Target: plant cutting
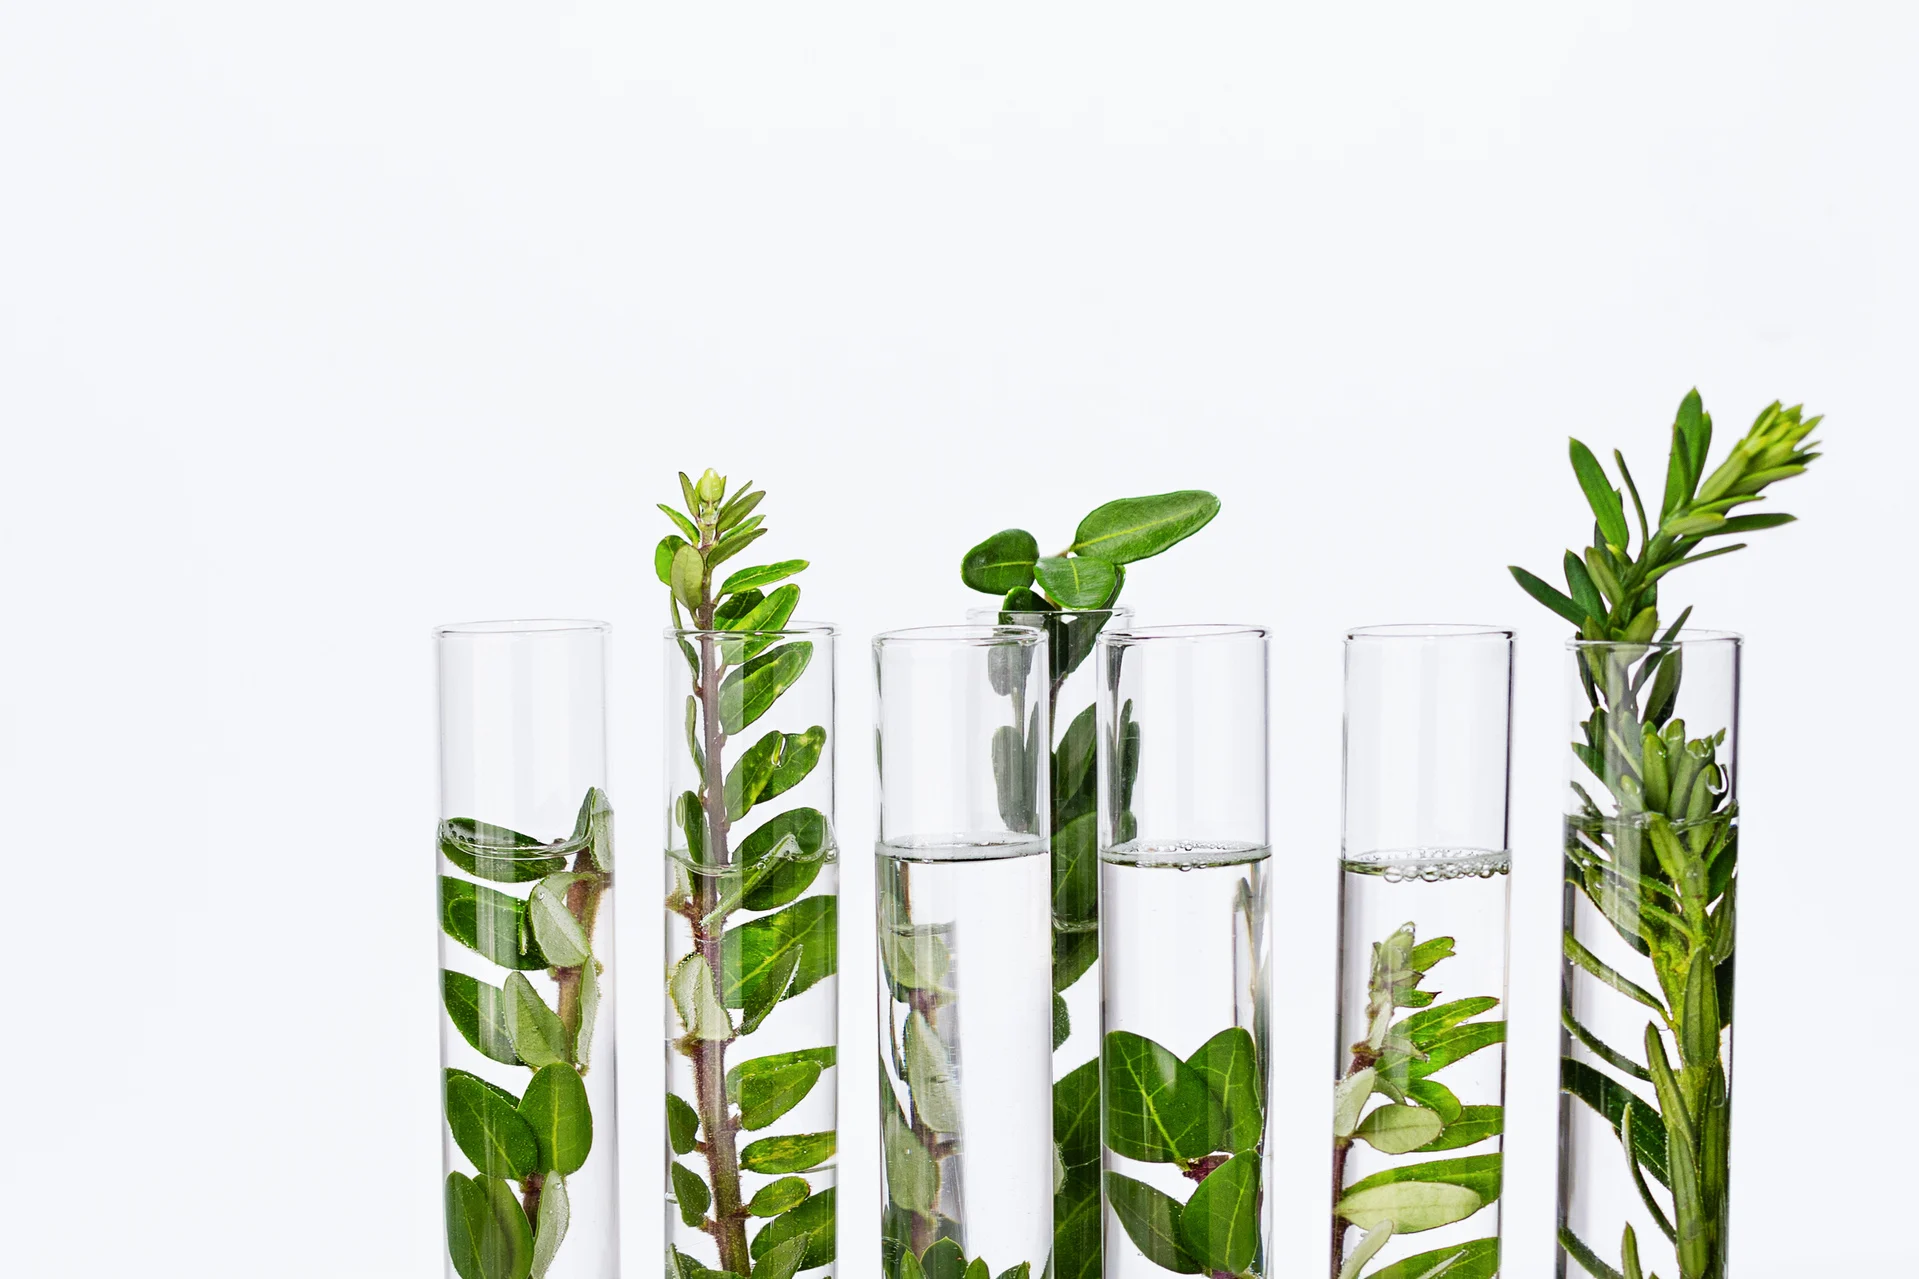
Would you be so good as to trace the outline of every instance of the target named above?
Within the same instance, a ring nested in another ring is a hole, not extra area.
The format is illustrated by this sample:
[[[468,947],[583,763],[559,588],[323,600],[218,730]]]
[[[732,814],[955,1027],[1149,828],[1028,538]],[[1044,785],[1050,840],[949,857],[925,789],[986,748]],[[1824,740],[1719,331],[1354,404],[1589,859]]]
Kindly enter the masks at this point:
[[[1189,490],[1106,502],[1080,520],[1071,542],[1056,555],[1041,555],[1036,536],[1018,528],[995,533],[964,553],[960,578],[969,588],[998,597],[998,620],[1042,628],[1048,639],[1049,668],[1046,695],[1052,741],[1022,748],[1051,751],[1050,781],[1053,944],[1055,1127],[1065,1171],[1054,1205],[1056,1279],[1088,1279],[1101,1273],[1098,1117],[1097,961],[1099,956],[1095,682],[1082,669],[1101,631],[1126,614],[1118,605],[1129,565],[1160,555],[1206,526],[1219,511],[1219,499],[1209,492]],[[1091,1131],[1091,1144],[1070,1148],[1066,1134]],[[1137,766],[1138,724],[1130,724],[1131,765]],[[1087,1023],[1075,1039],[1075,1019]]]
[[[656,547],[656,574],[670,592],[673,731],[668,777],[687,780],[672,802],[667,852],[668,1138],[670,1187],[666,1268],[680,1279],[781,1279],[832,1264],[835,1256],[833,1099],[823,1075],[836,1064],[832,979],[837,971],[835,844],[831,820],[831,679],[830,628],[792,629],[803,559],[721,570],[768,531],[756,510],[765,494],[706,470],[697,482],[680,474],[683,509],[660,505],[675,527]],[[789,695],[826,722],[770,726]],[[779,1027],[781,1049],[753,1054],[747,1040]],[[825,1117],[828,1126],[793,1128],[802,1117]],[[808,687],[823,690],[823,701],[801,696]]]
[[[1441,1073],[1479,1051],[1505,1042],[1506,1022],[1481,1016],[1497,1007],[1500,999],[1482,994],[1436,1003],[1437,992],[1420,988],[1436,966],[1456,954],[1452,936],[1419,941],[1410,922],[1372,946],[1364,1038],[1350,1047],[1351,1061],[1334,1091],[1333,1279],[1355,1279],[1393,1238],[1469,1221],[1499,1198],[1503,1155],[1496,1152],[1399,1163],[1346,1184],[1347,1160],[1358,1142],[1388,1157],[1428,1156],[1475,1146],[1503,1132],[1503,1106],[1464,1103]],[[1417,1279],[1444,1274],[1459,1279],[1485,1279],[1499,1271],[1500,1239],[1496,1234],[1419,1253],[1373,1271],[1366,1279]],[[1346,1235],[1355,1226],[1365,1233],[1351,1253],[1344,1253]]]
[[[445,967],[441,974],[443,1009],[465,1044],[493,1062],[529,1072],[517,1093],[463,1069],[447,1068],[444,1081],[444,1115],[453,1142],[475,1171],[449,1173],[444,1191],[449,1259],[460,1279],[542,1279],[554,1265],[572,1223],[567,1178],[583,1168],[594,1146],[593,1116],[584,1077],[590,1069],[604,965],[595,958],[595,933],[602,902],[612,883],[611,807],[601,789],[587,790],[571,833],[551,842],[464,816],[440,822],[439,852],[464,875],[441,874],[440,922],[447,937],[507,975],[500,985]],[[555,997],[550,1003],[533,978],[552,984]]]
[[[1684,397],[1671,430],[1668,466],[1656,513],[1645,505],[1622,453],[1613,453],[1623,493],[1590,449],[1574,439],[1571,464],[1596,524],[1591,546],[1563,558],[1564,591],[1517,566],[1510,571],[1528,594],[1578,629],[1571,647],[1579,690],[1572,787],[1564,838],[1566,897],[1561,1119],[1580,1178],[1618,1178],[1640,1206],[1628,1221],[1598,1219],[1578,1178],[1561,1177],[1559,1242],[1565,1256],[1596,1279],[1649,1279],[1657,1256],[1680,1279],[1724,1279],[1727,1269],[1732,1034],[1738,842],[1736,789],[1737,637],[1684,631],[1690,607],[1667,625],[1661,615],[1661,588],[1672,571],[1745,548],[1722,540],[1783,525],[1793,516],[1750,507],[1768,500],[1771,485],[1801,474],[1818,455],[1805,440],[1821,420],[1775,403],[1765,408],[1717,466],[1708,465],[1713,426],[1696,390]],[[1617,1265],[1606,1258],[1617,1238]]]

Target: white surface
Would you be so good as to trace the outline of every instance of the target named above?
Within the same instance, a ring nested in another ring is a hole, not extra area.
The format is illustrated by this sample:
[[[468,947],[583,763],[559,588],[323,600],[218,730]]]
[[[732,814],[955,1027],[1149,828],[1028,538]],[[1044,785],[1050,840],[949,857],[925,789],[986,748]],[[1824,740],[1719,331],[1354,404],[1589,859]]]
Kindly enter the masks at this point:
[[[849,851],[870,837],[868,634],[963,615],[956,560],[979,535],[1017,522],[1062,546],[1081,513],[1110,496],[1207,485],[1225,501],[1212,529],[1128,582],[1141,620],[1235,619],[1274,625],[1276,854],[1297,868],[1277,909],[1301,1019],[1283,1035],[1278,1274],[1322,1274],[1341,630],[1359,622],[1468,619],[1520,626],[1508,1275],[1546,1274],[1551,1225],[1557,806],[1564,772],[1558,624],[1506,580],[1512,560],[1546,573],[1585,530],[1563,436],[1623,447],[1652,475],[1679,395],[1697,382],[1727,439],[1776,395],[1830,414],[1830,456],[1779,496],[1804,522],[1674,581],[1668,598],[1749,636],[1734,1241],[1741,1279],[1835,1273],[1904,1258],[1904,1243],[1870,1224],[1915,1188],[1897,1119],[1869,1120],[1919,1041],[1903,1008],[1911,897],[1897,817],[1911,777],[1910,542],[1919,25],[1903,6],[1652,5],[1092,11],[469,3],[13,4],[0,11],[0,383],[8,621],[0,630],[0,772],[14,903],[0,1081],[9,1100],[0,1188],[12,1274],[415,1277],[435,1273],[439,1228],[428,831],[434,815],[431,623],[481,616],[600,615],[615,622],[614,791],[630,867],[646,865],[658,805],[655,540],[680,466],[767,482],[768,552],[811,556],[804,611],[844,625],[841,812]],[[657,1273],[657,1014],[643,975],[660,942],[642,870],[621,907],[628,1271]],[[870,952],[859,926],[846,929],[843,1274],[875,1273]],[[872,879],[855,857],[845,916],[867,918]]]

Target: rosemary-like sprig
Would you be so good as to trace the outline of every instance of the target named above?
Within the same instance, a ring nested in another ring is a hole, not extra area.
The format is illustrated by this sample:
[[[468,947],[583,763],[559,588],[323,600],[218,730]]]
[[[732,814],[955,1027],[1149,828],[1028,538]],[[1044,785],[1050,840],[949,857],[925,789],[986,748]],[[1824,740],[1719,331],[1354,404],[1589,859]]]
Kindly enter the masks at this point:
[[[1672,1252],[1681,1279],[1724,1279],[1729,1169],[1729,1099],[1723,1047],[1731,1024],[1736,912],[1737,827],[1731,775],[1719,757],[1727,729],[1691,734],[1675,712],[1683,676],[1683,648],[1676,644],[1691,608],[1661,631],[1659,585],[1675,569],[1742,549],[1712,541],[1790,523],[1791,514],[1743,512],[1773,484],[1800,474],[1819,454],[1805,441],[1821,420],[1775,402],[1766,408],[1716,468],[1706,471],[1713,426],[1696,390],[1684,397],[1672,428],[1668,472],[1655,526],[1621,452],[1614,452],[1623,494],[1583,442],[1570,441],[1571,464],[1596,522],[1593,540],[1583,555],[1565,552],[1565,592],[1517,566],[1510,570],[1523,589],[1579,629],[1578,670],[1591,707],[1572,752],[1605,790],[1606,806],[1578,783],[1565,837],[1565,875],[1629,948],[1650,962],[1654,990],[1611,967],[1567,929],[1563,944],[1567,964],[1650,1011],[1639,1060],[1563,1013],[1567,1032],[1615,1074],[1572,1056],[1562,1059],[1561,1090],[1594,1108],[1618,1135],[1630,1180]],[[1596,1279],[1641,1275],[1640,1244],[1631,1225],[1622,1223],[1620,1271],[1563,1225],[1559,1241],[1567,1255]],[[1625,515],[1629,495],[1639,538]],[[1639,1094],[1649,1084],[1656,1105]]]

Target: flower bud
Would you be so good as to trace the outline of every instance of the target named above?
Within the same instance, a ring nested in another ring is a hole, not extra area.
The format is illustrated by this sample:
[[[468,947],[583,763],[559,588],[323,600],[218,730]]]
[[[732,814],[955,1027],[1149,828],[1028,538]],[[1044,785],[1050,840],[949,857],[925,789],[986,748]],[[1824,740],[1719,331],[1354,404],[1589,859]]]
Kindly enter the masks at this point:
[[[703,503],[711,504],[719,502],[724,495],[726,480],[709,467],[703,474],[697,484],[697,493]]]

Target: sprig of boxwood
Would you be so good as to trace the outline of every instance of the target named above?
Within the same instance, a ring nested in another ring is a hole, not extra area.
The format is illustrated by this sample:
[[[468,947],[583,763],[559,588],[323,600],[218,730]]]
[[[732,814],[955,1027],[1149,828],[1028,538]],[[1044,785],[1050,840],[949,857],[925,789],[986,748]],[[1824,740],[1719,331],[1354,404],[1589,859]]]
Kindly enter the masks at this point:
[[[455,1029],[474,1050],[497,1063],[534,1072],[520,1095],[465,1070],[447,1069],[444,1082],[444,1115],[455,1144],[476,1171],[449,1173],[444,1192],[448,1257],[460,1279],[541,1279],[552,1265],[571,1224],[566,1178],[584,1166],[593,1145],[593,1118],[583,1079],[590,1067],[603,967],[594,955],[593,939],[600,903],[612,883],[612,810],[602,790],[588,789],[570,835],[550,842],[469,817],[444,820],[438,829],[439,852],[465,876],[440,876],[441,926],[446,935],[509,974],[500,986],[452,969],[441,970],[443,1006]],[[526,974],[546,970],[558,987],[557,1007],[547,1003]],[[488,886],[530,884],[526,897]]]
[[[669,1243],[666,1270],[679,1279],[780,1279],[833,1263],[836,1247],[834,1190],[815,1191],[802,1175],[833,1160],[834,1131],[741,1138],[765,1130],[800,1104],[836,1060],[836,1048],[825,1046],[757,1057],[727,1066],[727,1049],[758,1031],[780,1005],[837,972],[837,900],[830,894],[807,895],[832,847],[827,815],[805,806],[778,811],[735,840],[741,822],[809,777],[827,747],[826,727],[755,734],[743,749],[727,749],[766,714],[811,665],[813,644],[781,635],[797,608],[801,588],[787,580],[808,566],[802,559],[721,570],[768,531],[756,509],[766,494],[747,483],[729,491],[728,480],[709,469],[696,481],[679,475],[684,509],[660,505],[675,527],[655,548],[655,573],[670,592],[669,609],[690,674],[684,717],[686,750],[702,782],[674,799],[672,819],[685,844],[667,909],[685,918],[694,945],[670,969],[667,994],[683,1029],[674,1046],[692,1062],[696,1096],[666,1098],[671,1183],[683,1223],[714,1238],[721,1268],[713,1271]],[[775,1177],[748,1197],[740,1179],[747,1172]],[[706,1164],[704,1176],[682,1159],[695,1154]]]

